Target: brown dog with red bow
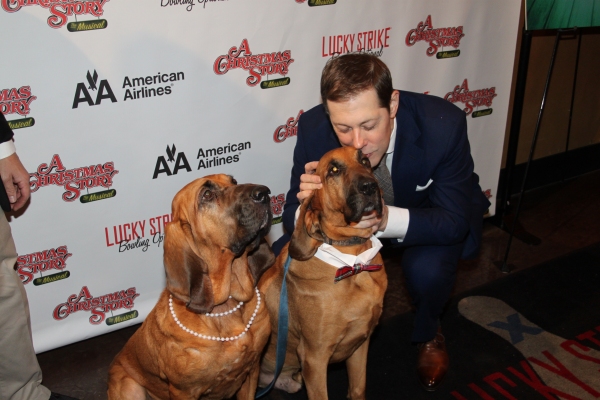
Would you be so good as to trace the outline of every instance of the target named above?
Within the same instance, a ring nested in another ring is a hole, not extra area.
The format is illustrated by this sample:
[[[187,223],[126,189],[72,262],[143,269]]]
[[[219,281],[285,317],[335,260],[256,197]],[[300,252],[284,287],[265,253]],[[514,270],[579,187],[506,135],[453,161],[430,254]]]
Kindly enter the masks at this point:
[[[272,333],[261,367],[260,385],[265,386],[272,380],[275,367],[279,301],[284,265],[289,253],[292,259],[286,281],[289,301],[289,332],[284,367],[274,387],[290,392],[299,391],[303,378],[310,399],[319,400],[327,399],[327,364],[346,360],[349,379],[348,399],[365,399],[367,353],[370,337],[381,315],[387,280],[381,256],[372,245],[370,228],[358,231],[350,226],[359,221],[364,214],[375,211],[381,216],[382,208],[381,192],[373,175],[369,160],[359,151],[346,146],[327,152],[319,162],[316,173],[320,176],[323,187],[302,203],[290,244],[283,249],[274,266],[264,274],[258,286],[265,295],[271,321]],[[317,250],[325,242],[340,252],[354,256],[367,252],[374,256],[368,265],[348,264],[346,269],[338,269],[318,258]]]
[[[175,399],[222,399],[236,395],[239,400],[254,400],[259,370],[259,357],[269,337],[270,330],[268,313],[255,286],[262,274],[274,261],[274,255],[263,237],[269,232],[272,219],[268,187],[258,185],[238,185],[232,177],[225,175],[212,175],[194,181],[183,188],[175,197],[172,204],[173,220],[167,225],[165,234],[164,257],[167,285],[156,306],[114,360],[109,371],[108,398],[115,400]]]

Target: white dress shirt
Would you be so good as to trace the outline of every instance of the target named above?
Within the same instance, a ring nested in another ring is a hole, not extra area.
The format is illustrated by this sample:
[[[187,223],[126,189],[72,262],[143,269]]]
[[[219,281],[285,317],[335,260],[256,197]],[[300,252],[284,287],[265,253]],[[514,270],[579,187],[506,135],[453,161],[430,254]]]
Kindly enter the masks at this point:
[[[379,238],[390,238],[397,239],[398,242],[402,242],[407,232],[410,218],[408,209],[387,205],[388,209],[388,218],[386,230],[377,232],[375,236]],[[397,129],[395,117],[393,120],[394,126],[392,131],[388,148],[387,153],[386,165],[393,177],[392,166]]]

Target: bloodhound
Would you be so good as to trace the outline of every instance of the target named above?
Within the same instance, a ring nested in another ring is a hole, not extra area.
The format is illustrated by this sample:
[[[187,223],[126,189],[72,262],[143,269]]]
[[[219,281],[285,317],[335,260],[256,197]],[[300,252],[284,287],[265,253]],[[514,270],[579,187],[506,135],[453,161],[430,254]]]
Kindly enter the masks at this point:
[[[108,398],[123,400],[148,399],[222,399],[236,395],[238,399],[250,400],[254,398],[259,371],[259,357],[269,337],[270,327],[268,313],[256,286],[263,272],[274,263],[274,255],[263,237],[269,232],[272,220],[269,189],[264,186],[245,184],[239,186],[231,176],[221,174],[209,176],[193,181],[178,192],[172,203],[173,220],[166,226],[164,248],[164,262],[167,284],[156,305],[144,322],[113,361],[109,369]]]
[[[319,162],[316,172],[320,177],[323,187],[303,201],[290,243],[284,247],[274,266],[265,273],[259,282],[259,288],[265,295],[272,326],[271,337],[261,364],[259,386],[265,386],[272,381],[275,367],[279,301],[284,266],[288,253],[292,257],[287,277],[289,312],[289,331],[284,367],[274,387],[290,392],[299,390],[304,379],[309,398],[315,400],[327,400],[327,364],[345,360],[349,378],[348,399],[365,399],[367,353],[370,337],[381,315],[387,280],[377,240],[371,238],[371,230],[351,228],[365,213],[374,212],[381,216],[382,208],[381,192],[373,175],[369,160],[359,151],[346,146],[327,152]],[[324,260],[319,252],[333,248],[350,257],[350,264],[337,268]],[[353,256],[370,253],[366,265],[357,263]]]

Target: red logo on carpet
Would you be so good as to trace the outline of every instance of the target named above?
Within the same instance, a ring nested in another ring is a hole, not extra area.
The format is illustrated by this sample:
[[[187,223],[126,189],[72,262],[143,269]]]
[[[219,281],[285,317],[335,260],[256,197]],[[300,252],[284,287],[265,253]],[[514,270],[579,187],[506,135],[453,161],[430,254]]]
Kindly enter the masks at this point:
[[[38,5],[49,10],[51,15],[47,20],[48,25],[53,28],[57,29],[67,24],[69,17],[79,17],[83,15],[88,15],[96,19],[89,20],[85,21],[77,20],[68,24],[67,29],[71,32],[77,32],[90,30],[103,29],[107,27],[107,20],[98,18],[104,14],[104,6],[109,0],[42,0],[0,0],[0,5],[6,12],[13,13],[19,11],[22,7],[26,7]]]
[[[451,103],[455,103],[459,102],[465,105],[464,111],[468,115],[472,113],[473,118],[485,116],[492,114],[493,110],[491,107],[493,100],[497,95],[495,92],[495,87],[484,89],[470,91],[469,88],[467,79],[465,79],[461,85],[457,85],[452,92],[448,92],[443,99],[450,101]],[[475,111],[473,110],[481,106],[489,108]]]
[[[282,52],[264,53],[254,55],[251,51],[247,39],[243,39],[239,47],[231,47],[227,54],[219,56],[215,61],[213,67],[214,73],[221,76],[234,69],[242,69],[248,72],[249,76],[246,79],[246,84],[252,87],[259,84],[262,89],[272,88],[289,85],[290,81],[290,77],[284,77],[288,74],[290,64],[295,61],[291,57],[291,50],[286,50]],[[284,78],[262,81],[263,77],[270,75],[282,75]]]
[[[597,369],[600,359],[594,356],[600,343],[599,326],[575,336],[576,339],[564,339],[556,343],[549,340],[540,343],[546,345],[525,347],[533,354],[522,360],[514,362],[504,370],[498,370],[487,375],[480,381],[467,384],[467,388],[463,387],[450,392],[451,397],[459,400],[474,399],[490,399],[497,398],[516,399],[512,394],[518,393],[526,387],[533,389],[539,394],[539,398],[583,399],[600,397],[600,392],[590,385],[590,382],[597,382]]]
[[[285,125],[281,125],[276,128],[273,136],[273,140],[277,143],[280,143],[284,141],[288,138],[293,136],[297,136],[298,125],[297,125],[300,117],[303,113],[303,110],[300,110],[296,118],[290,117],[287,121]]]
[[[411,29],[407,34],[405,42],[409,47],[420,41],[424,41],[430,43],[425,53],[429,56],[435,55],[439,59],[456,57],[460,55],[458,48],[460,44],[460,40],[466,35],[463,32],[463,26],[434,29],[432,24],[431,15],[428,15],[425,21],[420,21],[415,29]],[[440,47],[452,47],[457,50],[442,51],[438,52]]]
[[[63,271],[67,265],[66,260],[73,255],[68,252],[67,246],[60,246],[58,247],[23,255],[20,255],[17,259],[17,272],[23,284],[27,284],[33,281],[34,285],[36,286],[68,278],[70,275],[69,271]],[[43,276],[43,273],[49,273],[49,275]],[[35,274],[40,276],[34,279]]]
[[[90,311],[92,314],[89,319],[90,324],[97,325],[106,320],[107,325],[111,325],[138,317],[138,312],[134,310],[119,315],[106,318],[107,313],[122,309],[131,310],[134,306],[134,300],[140,295],[134,287],[97,297],[92,296],[87,286],[83,286],[79,293],[70,295],[65,303],[62,303],[56,306],[53,312],[54,319],[58,320],[62,320],[68,317],[69,315],[79,311]]]
[[[355,52],[372,54],[376,56],[381,57],[383,53],[383,49],[389,47],[389,33],[391,27],[354,33],[322,37],[322,57],[328,57]]]
[[[66,202],[72,202],[79,198],[81,203],[86,203],[111,198],[116,196],[116,189],[109,189],[113,184],[113,178],[119,171],[114,169],[114,162],[107,162],[103,164],[92,165],[88,167],[81,167],[67,170],[64,165],[59,155],[55,154],[52,158],[50,164],[40,164],[35,172],[30,173],[30,184],[31,192],[35,192],[42,187],[53,185],[64,187],[65,191],[61,198]],[[101,192],[87,193],[88,189],[105,188]]]

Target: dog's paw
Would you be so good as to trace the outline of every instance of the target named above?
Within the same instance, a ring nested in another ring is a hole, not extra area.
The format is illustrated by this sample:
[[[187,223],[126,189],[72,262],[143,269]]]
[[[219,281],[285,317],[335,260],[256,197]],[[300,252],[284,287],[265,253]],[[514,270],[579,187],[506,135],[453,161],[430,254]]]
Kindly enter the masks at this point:
[[[275,383],[275,388],[285,391],[289,393],[293,393],[297,392],[302,388],[302,384],[293,379],[291,376],[280,376]]]
[[[302,387],[302,376],[300,371],[296,368],[284,368],[280,374],[274,385],[275,388],[291,393],[298,392]],[[258,382],[258,387],[266,387],[270,385],[274,377],[274,372],[263,365],[262,364]]]
[[[274,374],[269,372],[265,372],[261,370],[259,375],[258,386],[259,387],[263,388],[268,386],[272,381],[274,377]]]

